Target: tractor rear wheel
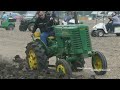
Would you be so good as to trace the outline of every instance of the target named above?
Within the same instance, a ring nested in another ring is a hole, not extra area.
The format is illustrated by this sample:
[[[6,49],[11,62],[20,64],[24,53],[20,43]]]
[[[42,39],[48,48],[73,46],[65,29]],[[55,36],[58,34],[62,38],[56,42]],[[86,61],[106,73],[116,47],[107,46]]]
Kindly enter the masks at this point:
[[[8,30],[14,30],[14,25],[10,25],[5,29]]]
[[[19,28],[20,31],[27,31],[27,27],[23,25],[20,25]]]
[[[106,74],[107,65],[107,61],[104,55],[100,52],[96,51],[95,55],[92,56],[92,66],[96,75],[102,75]]]
[[[26,52],[26,59],[28,63],[29,68],[32,70],[37,70],[42,71],[43,69],[47,69],[48,68],[47,63],[48,65],[47,61],[48,59],[44,49],[40,43],[38,42],[32,42],[27,44],[25,54]]]
[[[62,79],[70,79],[72,76],[72,71],[70,66],[68,62],[63,59],[58,59],[60,60],[57,60],[56,64],[57,78]]]

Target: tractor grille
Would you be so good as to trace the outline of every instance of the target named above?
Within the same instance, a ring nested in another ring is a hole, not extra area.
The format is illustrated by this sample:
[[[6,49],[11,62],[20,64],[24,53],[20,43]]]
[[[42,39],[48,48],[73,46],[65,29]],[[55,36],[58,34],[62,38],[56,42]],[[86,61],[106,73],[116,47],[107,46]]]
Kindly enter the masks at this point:
[[[90,38],[89,34],[89,30],[86,30],[86,43],[88,48],[91,48]]]
[[[82,30],[81,29],[79,30],[75,29],[77,30],[71,30],[71,37],[72,35],[71,40],[72,43],[71,43],[73,47],[72,47],[74,52],[77,53],[81,53],[86,52],[91,50],[91,43],[89,34],[89,30],[88,29]]]
[[[71,33],[72,37],[71,39],[72,41],[72,45],[74,49],[82,49],[82,43],[79,30],[73,30],[71,31],[72,35]]]

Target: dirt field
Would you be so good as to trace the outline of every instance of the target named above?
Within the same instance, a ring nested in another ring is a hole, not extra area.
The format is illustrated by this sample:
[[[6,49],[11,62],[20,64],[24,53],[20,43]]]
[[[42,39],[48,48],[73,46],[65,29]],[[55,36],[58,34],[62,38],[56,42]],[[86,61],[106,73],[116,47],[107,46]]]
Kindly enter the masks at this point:
[[[120,79],[120,49],[119,50],[120,46],[120,37],[116,37],[115,35],[108,35],[105,37],[100,38],[96,37],[91,37],[92,44],[93,50],[103,52],[107,60],[108,64],[108,69],[111,71],[108,71],[106,75],[102,76],[94,76],[98,79]],[[14,57],[14,56],[18,54],[19,55],[23,58],[25,58],[25,48],[28,42],[29,43],[31,40],[31,36],[30,38],[31,33],[29,31],[25,32],[20,32],[18,29],[19,23],[16,23],[16,26],[14,31],[7,31],[4,29],[0,29],[0,58],[8,58],[5,60],[9,60],[7,61],[12,62],[12,60]],[[89,69],[85,69],[85,70],[79,73],[73,73],[77,76],[78,75],[82,75],[86,78],[90,77],[91,75],[95,75],[94,72]],[[91,64],[91,60],[92,59],[88,58],[84,60],[86,61],[85,68],[92,68]],[[95,23],[95,22],[93,23],[89,22],[85,22],[89,25],[90,29],[91,29],[91,28]],[[53,58],[50,59],[52,59],[50,63],[55,63],[52,61],[56,61],[55,60],[54,56]]]

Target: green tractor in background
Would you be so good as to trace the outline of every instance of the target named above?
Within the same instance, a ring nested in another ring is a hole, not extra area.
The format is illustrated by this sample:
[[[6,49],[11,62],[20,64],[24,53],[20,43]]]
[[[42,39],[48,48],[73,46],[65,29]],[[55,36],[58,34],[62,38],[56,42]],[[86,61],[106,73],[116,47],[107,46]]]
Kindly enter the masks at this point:
[[[36,18],[35,15],[33,18],[29,20],[24,20],[26,19],[21,20],[19,27],[19,30],[22,31],[27,31],[27,29],[32,32],[35,22]]]
[[[96,75],[102,75],[106,74],[107,64],[106,58],[105,57],[101,52],[92,50],[91,42],[89,34],[89,28],[87,25],[81,24],[73,24],[71,25],[59,25],[53,26],[55,32],[55,36],[49,36],[47,40],[48,42],[48,46],[45,45],[40,39],[40,33],[38,32],[34,33],[33,40],[33,41],[27,44],[25,54],[26,52],[26,59],[31,70],[37,70],[41,71],[45,66],[50,66],[48,61],[49,59],[50,58],[54,56],[56,57],[56,61],[55,68],[56,66],[57,77],[63,79],[63,78],[70,79],[72,76],[72,72],[77,72],[83,70],[85,62],[84,59],[90,57],[92,58],[92,66]]]
[[[5,28],[7,30],[14,30],[15,26],[16,19],[12,18],[8,18],[7,20],[1,21],[1,22],[0,28]]]

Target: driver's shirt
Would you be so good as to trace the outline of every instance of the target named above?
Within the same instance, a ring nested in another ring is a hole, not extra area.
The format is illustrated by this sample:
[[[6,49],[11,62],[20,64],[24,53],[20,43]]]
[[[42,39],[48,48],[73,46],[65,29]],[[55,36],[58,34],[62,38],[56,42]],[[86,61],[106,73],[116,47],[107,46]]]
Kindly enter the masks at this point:
[[[116,15],[112,17],[112,19],[113,23],[111,24],[116,25],[116,24],[120,25],[120,17],[119,19],[118,15]]]
[[[37,19],[35,22],[35,23],[32,33],[34,33],[35,32],[37,28],[39,28],[41,32],[46,32],[47,31],[46,27],[49,27],[53,25],[53,21],[49,19],[51,18],[50,17],[46,15],[44,19],[41,19],[39,16]]]
[[[3,20],[7,20],[8,19],[8,15],[6,14],[5,13],[2,17]]]

